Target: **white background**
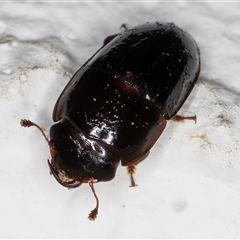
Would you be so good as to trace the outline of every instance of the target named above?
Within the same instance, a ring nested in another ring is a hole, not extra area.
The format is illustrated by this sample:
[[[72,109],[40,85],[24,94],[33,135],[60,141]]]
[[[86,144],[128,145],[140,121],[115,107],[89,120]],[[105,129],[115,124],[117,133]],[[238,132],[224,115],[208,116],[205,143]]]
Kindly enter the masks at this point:
[[[0,196],[0,237],[43,238],[179,238],[240,238],[240,123],[240,3],[193,2],[157,3],[92,2],[70,3],[1,3],[0,12],[0,110],[1,114],[0,135]],[[51,115],[54,104],[61,91],[76,70],[99,49],[105,37],[118,32],[121,23],[127,23],[129,27],[156,20],[174,23],[191,34],[198,44],[201,51],[202,68],[199,80],[180,112],[183,115],[197,115],[197,123],[190,121],[180,124],[169,121],[166,129],[153,148],[149,157],[139,165],[136,177],[138,187],[129,189],[129,179],[121,165],[114,180],[106,183],[98,183],[95,188],[100,200],[99,216],[95,222],[90,222],[87,218],[89,211],[95,207],[95,201],[88,185],[69,191],[58,184],[50,174],[47,162],[50,154],[46,143],[36,128],[22,129],[19,124],[20,118],[28,118],[38,123],[47,133],[52,123]]]

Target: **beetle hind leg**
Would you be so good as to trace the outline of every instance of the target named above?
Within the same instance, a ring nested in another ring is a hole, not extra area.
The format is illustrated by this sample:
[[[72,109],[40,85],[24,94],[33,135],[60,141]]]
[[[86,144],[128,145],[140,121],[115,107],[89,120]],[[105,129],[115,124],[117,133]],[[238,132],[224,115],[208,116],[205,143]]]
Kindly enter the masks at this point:
[[[131,183],[130,187],[136,187],[137,185],[135,182],[133,175],[135,174],[136,170],[136,165],[129,165],[131,166],[127,166],[127,172],[130,176],[130,179]]]

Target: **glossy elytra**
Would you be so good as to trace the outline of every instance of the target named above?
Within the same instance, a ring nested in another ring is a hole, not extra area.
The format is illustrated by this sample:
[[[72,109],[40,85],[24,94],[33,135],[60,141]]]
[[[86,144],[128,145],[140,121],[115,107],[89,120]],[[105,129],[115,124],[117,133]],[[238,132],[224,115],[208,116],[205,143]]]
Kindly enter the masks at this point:
[[[50,128],[50,141],[46,136],[41,128],[36,124],[28,120],[21,120],[21,125],[25,127],[35,126],[41,131],[49,145],[52,159],[48,163],[52,174],[60,184],[68,188],[77,188],[83,183],[89,183],[97,202],[96,206],[89,215],[89,219],[93,220],[97,217],[99,201],[94,189],[94,183],[113,180],[118,165],[126,166],[131,178],[131,186],[135,186],[133,175],[135,171],[135,166],[147,156],[150,150],[165,128],[167,120],[173,118],[186,100],[199,76],[200,66],[200,55],[198,47],[192,37],[172,23],[164,23],[157,22],[141,25],[106,38],[103,45],[75,74],[64,89],[57,101],[53,111],[53,121],[57,122]]]

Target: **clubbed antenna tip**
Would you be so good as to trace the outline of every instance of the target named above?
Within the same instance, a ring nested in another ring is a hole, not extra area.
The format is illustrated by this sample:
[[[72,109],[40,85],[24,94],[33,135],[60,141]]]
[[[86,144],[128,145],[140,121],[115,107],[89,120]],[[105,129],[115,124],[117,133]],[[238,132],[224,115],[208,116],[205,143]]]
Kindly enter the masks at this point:
[[[42,134],[45,139],[50,147],[51,147],[52,144],[50,142],[43,130],[40,126],[33,122],[29,120],[25,119],[21,119],[20,121],[20,125],[23,127],[29,127],[33,126],[39,129],[39,130]]]

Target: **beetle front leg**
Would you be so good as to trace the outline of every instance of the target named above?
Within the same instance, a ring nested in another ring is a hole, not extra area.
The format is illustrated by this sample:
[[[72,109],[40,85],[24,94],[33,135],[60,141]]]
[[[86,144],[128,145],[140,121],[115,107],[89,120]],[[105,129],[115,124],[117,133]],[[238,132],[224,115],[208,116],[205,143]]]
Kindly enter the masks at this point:
[[[127,166],[127,172],[130,176],[130,179],[131,183],[130,187],[134,187],[138,186],[135,182],[133,175],[135,174],[136,170],[136,165],[129,165],[131,166]]]

